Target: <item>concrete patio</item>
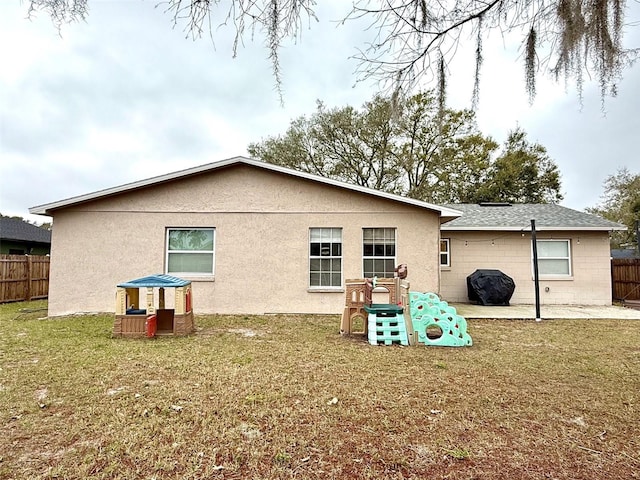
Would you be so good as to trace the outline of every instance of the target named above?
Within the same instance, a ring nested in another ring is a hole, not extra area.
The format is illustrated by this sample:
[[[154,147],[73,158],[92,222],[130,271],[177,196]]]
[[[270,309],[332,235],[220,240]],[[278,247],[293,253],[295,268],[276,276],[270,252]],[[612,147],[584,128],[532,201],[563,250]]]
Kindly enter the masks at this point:
[[[640,320],[640,310],[618,306],[588,306],[566,305],[541,305],[541,319],[615,319]],[[483,319],[487,318],[502,319],[535,319],[535,305],[486,306],[457,303],[451,303],[460,315],[467,319]]]

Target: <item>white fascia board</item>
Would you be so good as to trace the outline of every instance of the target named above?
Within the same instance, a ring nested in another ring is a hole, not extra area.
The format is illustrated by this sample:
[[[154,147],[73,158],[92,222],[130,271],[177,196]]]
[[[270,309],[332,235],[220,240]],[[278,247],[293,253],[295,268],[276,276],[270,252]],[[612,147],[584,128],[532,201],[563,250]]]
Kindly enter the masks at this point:
[[[518,227],[461,227],[441,225],[441,231],[475,231],[479,232],[488,231],[494,232],[498,231],[531,232],[531,226],[523,227],[522,228]],[[625,231],[629,229],[625,226],[615,227],[609,227],[605,226],[599,227],[595,227],[591,226],[587,227],[570,226],[564,227],[536,226],[536,231],[615,231]]]
[[[47,215],[49,211],[70,206],[76,204],[121,193],[156,184],[162,183],[183,177],[189,176],[209,170],[226,166],[242,160],[241,156],[228,159],[183,170],[149,178],[101,190],[78,196],[72,197],[58,201],[29,208],[29,212],[33,214],[42,214]]]
[[[410,198],[372,189],[367,187],[359,186],[309,173],[303,172],[257,160],[244,158],[243,163],[275,171],[281,173],[323,183],[330,185],[355,191],[411,205],[436,211],[440,213],[441,217],[456,218],[462,216],[462,212],[460,211]]]
[[[81,203],[122,193],[129,191],[186,177],[236,164],[245,164],[293,176],[375,196],[431,210],[439,213],[441,218],[453,219],[461,216],[462,212],[445,207],[409,198],[343,182],[296,170],[241,156],[227,159],[182,170],[114,187],[29,208],[30,214],[50,215],[50,211]]]

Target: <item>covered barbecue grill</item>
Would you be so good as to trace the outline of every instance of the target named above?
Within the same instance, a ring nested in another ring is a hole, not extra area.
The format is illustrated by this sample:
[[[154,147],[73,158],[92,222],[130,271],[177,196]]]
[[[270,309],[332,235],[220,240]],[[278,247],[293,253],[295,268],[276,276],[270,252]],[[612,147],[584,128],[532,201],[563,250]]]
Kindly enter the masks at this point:
[[[470,302],[482,305],[508,306],[515,289],[515,284],[513,279],[499,270],[491,269],[478,269],[467,277],[467,283],[468,297]]]

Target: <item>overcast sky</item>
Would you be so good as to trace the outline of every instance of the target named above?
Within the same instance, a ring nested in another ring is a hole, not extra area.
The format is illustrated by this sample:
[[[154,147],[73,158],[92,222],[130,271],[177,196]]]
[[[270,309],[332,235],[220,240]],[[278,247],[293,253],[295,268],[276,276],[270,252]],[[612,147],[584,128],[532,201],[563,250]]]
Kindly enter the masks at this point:
[[[30,207],[246,153],[247,144],[284,132],[292,119],[313,112],[317,98],[329,106],[362,105],[381,88],[373,82],[355,82],[356,61],[350,58],[369,36],[361,24],[335,25],[345,14],[350,2],[342,0],[324,1],[317,22],[295,42],[289,42],[281,52],[284,107],[280,104],[263,40],[247,38],[236,59],[231,56],[232,29],[222,28],[215,33],[215,47],[208,37],[193,41],[179,28],[172,28],[171,16],[155,6],[159,0],[91,0],[88,22],[64,25],[61,37],[45,13],[26,21],[27,5],[18,0],[1,0],[0,9],[0,212],[43,222],[48,218],[27,214]],[[516,125],[526,130],[529,140],[543,144],[561,169],[565,206],[581,210],[599,203],[604,178],[625,166],[637,174],[640,170],[640,160],[637,150],[640,104],[640,64],[626,71],[617,98],[607,98],[603,114],[597,82],[587,83],[582,108],[573,88],[542,79],[534,105],[530,106],[524,93],[522,62],[514,45],[506,45],[496,36],[486,44],[477,119],[480,130],[501,144]],[[458,108],[470,107],[473,57],[461,55],[450,68],[449,105]],[[640,48],[640,26],[627,29],[626,46]],[[629,23],[640,20],[638,2],[630,1]]]

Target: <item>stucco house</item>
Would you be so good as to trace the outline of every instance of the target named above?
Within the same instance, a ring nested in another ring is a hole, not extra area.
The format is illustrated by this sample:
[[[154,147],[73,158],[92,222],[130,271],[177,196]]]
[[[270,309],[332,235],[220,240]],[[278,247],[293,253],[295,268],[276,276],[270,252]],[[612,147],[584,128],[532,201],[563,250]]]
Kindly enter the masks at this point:
[[[163,273],[191,280],[196,313],[341,313],[345,303],[344,280],[352,278],[393,276],[394,268],[401,263],[409,264],[412,287],[419,291],[439,291],[439,232],[441,223],[459,216],[456,210],[348,184],[242,157],[236,157],[209,164],[31,208],[30,213],[53,216],[54,222],[50,271],[49,316],[78,312],[114,311],[116,284],[146,275]]]
[[[588,214],[553,204],[456,204],[455,209],[461,211],[462,215],[443,224],[441,228],[441,295],[450,302],[468,302],[466,277],[477,269],[499,269],[514,279],[516,288],[510,303],[533,304],[535,300],[533,277],[533,253],[531,237],[531,219],[535,220],[537,242],[541,304],[610,305],[612,300],[611,285],[611,257],[609,233],[614,230],[626,230],[625,226]]]
[[[480,206],[476,205],[435,205],[333,180],[242,157],[236,157],[31,208],[30,212],[54,217],[50,273],[49,316],[80,312],[114,311],[116,284],[148,275],[167,274],[192,281],[195,313],[341,313],[345,302],[346,279],[393,276],[395,266],[407,263],[412,291],[437,293],[449,302],[467,302],[466,277],[478,268],[498,268],[515,279],[516,290],[511,303],[534,303],[529,219],[536,218],[541,256],[543,303],[611,304],[611,287],[608,232],[623,226],[555,205]]]

